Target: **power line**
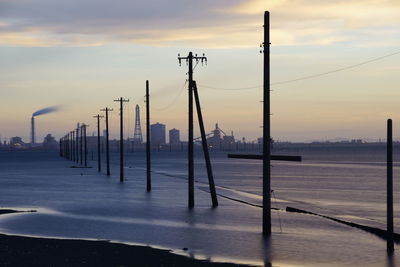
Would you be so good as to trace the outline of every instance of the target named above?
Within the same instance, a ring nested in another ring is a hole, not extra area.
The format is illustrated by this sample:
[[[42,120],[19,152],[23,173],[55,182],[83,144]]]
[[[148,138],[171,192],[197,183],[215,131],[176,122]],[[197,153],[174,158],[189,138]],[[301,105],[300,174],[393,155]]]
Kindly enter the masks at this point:
[[[311,79],[327,75],[334,73],[351,69],[377,61],[399,54],[400,54],[400,51],[398,51],[378,57],[368,60],[351,65],[333,70],[315,74],[301,77],[272,83],[269,84],[273,86],[291,83],[299,81]],[[200,86],[206,88],[217,90],[228,90],[232,91],[237,90],[249,90],[253,89],[262,88],[263,85],[251,86],[252,87],[230,88],[215,87],[201,84]]]
[[[385,58],[393,56],[397,54],[400,54],[400,51],[398,51],[393,53],[382,56],[365,61],[355,64],[337,69],[312,75],[302,77],[294,79],[279,82],[271,83],[271,85],[277,85],[289,83],[298,81],[303,80],[310,79],[330,74],[350,69],[354,68],[373,62],[378,61]]]
[[[165,110],[169,108],[173,105],[175,104],[175,103],[182,94],[183,90],[184,91],[186,83],[187,85],[187,80],[185,80],[185,81],[181,88],[179,92],[169,104],[161,108],[154,108],[158,111],[162,111]]]

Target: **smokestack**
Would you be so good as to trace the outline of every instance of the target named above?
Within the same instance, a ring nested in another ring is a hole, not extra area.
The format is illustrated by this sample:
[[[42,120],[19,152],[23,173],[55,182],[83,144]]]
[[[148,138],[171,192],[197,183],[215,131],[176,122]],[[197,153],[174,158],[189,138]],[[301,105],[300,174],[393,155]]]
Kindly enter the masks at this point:
[[[32,116],[31,121],[31,143],[33,146],[36,142],[35,137],[35,121],[34,116]]]

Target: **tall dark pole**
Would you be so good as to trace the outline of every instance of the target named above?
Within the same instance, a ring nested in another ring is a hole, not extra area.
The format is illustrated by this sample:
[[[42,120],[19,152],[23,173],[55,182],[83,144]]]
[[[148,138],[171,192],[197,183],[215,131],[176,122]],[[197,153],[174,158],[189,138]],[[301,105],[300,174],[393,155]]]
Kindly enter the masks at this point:
[[[212,169],[209,152],[208,147],[203,120],[199,97],[198,92],[196,81],[193,81],[193,88],[196,105],[197,112],[198,116],[199,126],[201,134],[202,143],[206,166],[208,176],[209,186],[211,196],[212,200],[212,204],[214,207],[218,206],[218,202],[215,187],[214,179]]]
[[[106,129],[106,160],[107,176],[110,176],[110,158],[109,141],[109,124],[108,115],[109,111],[113,111],[114,110],[107,107],[105,109],[101,109],[101,111],[105,111]]]
[[[84,125],[80,126],[80,164],[83,165],[83,126]]]
[[[84,124],[83,123],[84,137],[84,166],[87,167],[87,153],[88,155],[87,146],[87,132],[86,130],[88,125]]]
[[[387,125],[387,250],[390,254],[394,251],[393,228],[393,155],[392,132],[392,120],[388,118]]]
[[[100,116],[99,114],[93,117],[97,118],[97,141],[98,163],[98,172],[101,172],[101,155],[100,138],[100,118],[103,116]]]
[[[72,151],[71,149],[72,155],[72,161],[75,161],[75,131],[71,131],[72,139],[72,144],[71,142],[72,147],[71,145]]]
[[[151,190],[151,151],[150,130],[150,107],[149,86],[149,82],[150,81],[146,80],[146,163],[147,169],[146,167],[147,179],[147,191],[150,192]]]
[[[189,208],[194,208],[194,162],[193,139],[193,55],[191,51],[188,56],[188,62],[189,66],[188,77],[189,80],[188,85],[188,98],[189,96],[188,103],[188,130],[189,128],[188,137],[188,200],[189,200],[188,204]]]
[[[80,141],[79,134],[79,125],[76,130],[76,138],[75,147],[76,159],[76,163],[79,163],[79,139]]]
[[[62,156],[62,138],[60,138],[59,141],[59,154],[61,158]]]
[[[263,106],[263,234],[267,236],[271,235],[271,177],[270,162],[271,158],[270,143],[271,138],[270,137],[270,40],[269,33],[270,29],[269,18],[269,12],[265,10],[264,19],[264,41],[263,45],[264,49],[264,69],[263,78],[264,82],[263,91],[263,99],[264,97]]]
[[[120,102],[120,181],[121,183],[124,182],[124,148],[123,129],[123,104],[124,102],[128,102],[130,100],[126,100],[121,97],[120,99],[113,101]]]
[[[197,63],[200,59],[202,62],[208,60],[203,56],[198,57],[197,55],[193,56],[192,52],[189,52],[189,55],[186,57],[181,57],[178,55],[179,64],[181,60],[185,60],[188,64],[188,207],[193,209],[194,205],[194,155],[193,132],[193,58]]]

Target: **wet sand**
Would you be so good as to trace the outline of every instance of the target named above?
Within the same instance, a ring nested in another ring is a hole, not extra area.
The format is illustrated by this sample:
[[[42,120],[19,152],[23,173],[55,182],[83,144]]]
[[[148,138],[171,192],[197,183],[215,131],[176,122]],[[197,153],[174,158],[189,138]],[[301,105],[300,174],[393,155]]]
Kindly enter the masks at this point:
[[[223,267],[244,266],[244,265],[221,263],[213,263],[208,261],[198,260],[183,256],[174,254],[167,250],[157,249],[149,247],[136,246],[107,242],[109,241],[97,241],[62,239],[40,238],[0,234],[0,266],[183,266],[219,266]],[[7,214],[11,213],[24,212],[10,209],[0,209],[0,214]]]

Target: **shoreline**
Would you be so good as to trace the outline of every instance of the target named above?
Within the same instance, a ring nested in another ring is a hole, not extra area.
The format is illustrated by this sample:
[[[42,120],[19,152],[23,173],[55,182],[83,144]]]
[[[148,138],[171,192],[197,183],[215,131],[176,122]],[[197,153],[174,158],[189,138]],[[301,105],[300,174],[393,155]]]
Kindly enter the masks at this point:
[[[217,267],[252,266],[230,263],[225,263],[213,262],[206,260],[196,259],[183,255],[176,254],[166,249],[153,248],[149,246],[131,245],[103,240],[64,239],[41,237],[33,237],[14,234],[6,234],[0,233],[0,249],[1,253],[0,266],[178,266],[202,266]],[[7,214],[29,212],[35,212],[31,210],[0,209],[0,214]]]
[[[203,266],[218,267],[251,266],[228,263],[218,263],[205,260],[200,260],[172,253],[168,250],[159,249],[143,246],[139,246],[129,245],[100,240],[96,241],[76,239],[60,239],[0,234],[0,249],[2,256],[0,262],[0,266],[183,266]]]

